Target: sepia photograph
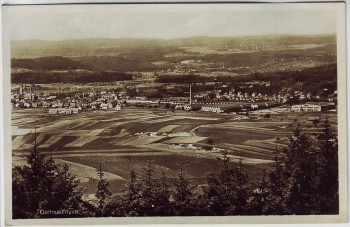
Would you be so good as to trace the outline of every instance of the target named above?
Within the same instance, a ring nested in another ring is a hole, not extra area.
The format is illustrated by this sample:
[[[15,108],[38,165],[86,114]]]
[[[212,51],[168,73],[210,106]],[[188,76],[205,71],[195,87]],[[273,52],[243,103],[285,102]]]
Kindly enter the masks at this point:
[[[4,110],[6,221],[15,225],[34,223],[76,223],[127,223],[144,222],[142,218],[153,217],[145,222],[196,223],[248,223],[347,222],[347,188],[345,20],[345,2],[330,2],[326,3],[291,3],[245,4],[235,3],[159,4],[9,5],[3,9],[5,50],[3,55],[9,66],[3,70]]]

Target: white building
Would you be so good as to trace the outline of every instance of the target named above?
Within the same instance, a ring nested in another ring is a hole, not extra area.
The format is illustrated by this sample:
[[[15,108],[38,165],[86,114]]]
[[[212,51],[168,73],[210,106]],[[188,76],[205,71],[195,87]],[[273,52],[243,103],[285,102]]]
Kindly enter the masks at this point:
[[[79,109],[77,108],[71,108],[73,114],[75,114],[79,112]]]
[[[224,112],[220,107],[212,106],[202,106],[201,109],[201,111],[207,112],[211,112],[220,113]]]
[[[257,110],[258,109],[258,105],[256,104],[251,104],[251,109],[253,110]]]
[[[101,109],[106,110],[108,109],[108,104],[104,103],[101,104]]]
[[[184,110],[190,111],[192,109],[191,105],[184,105]]]
[[[120,109],[121,111],[121,105],[117,104],[114,109],[119,111]]]
[[[321,111],[321,105],[317,104],[302,104],[298,105],[293,105],[291,109],[291,111],[296,112],[302,112],[300,111],[309,112],[317,112]]]
[[[58,112],[58,110],[56,109],[49,109],[49,114],[57,114]]]
[[[72,110],[70,109],[65,109],[65,114],[72,114]]]
[[[57,111],[59,114],[64,114],[66,109],[64,108],[58,108]]]
[[[176,106],[175,104],[175,109],[183,110],[187,110],[188,111],[192,109],[191,105],[187,104],[177,104]]]

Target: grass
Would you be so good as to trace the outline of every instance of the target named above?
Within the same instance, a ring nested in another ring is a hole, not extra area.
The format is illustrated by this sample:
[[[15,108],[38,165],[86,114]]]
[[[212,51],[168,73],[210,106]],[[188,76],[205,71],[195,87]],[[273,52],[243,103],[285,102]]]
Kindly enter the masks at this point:
[[[221,170],[223,166],[223,162],[219,160],[195,157],[184,157],[180,155],[170,154],[165,154],[157,156],[147,155],[133,156],[113,157],[102,157],[103,169],[108,172],[123,177],[125,181],[120,180],[116,181],[111,181],[111,190],[118,193],[124,189],[124,185],[129,179],[129,175],[133,165],[133,167],[136,173],[138,180],[144,179],[148,160],[151,160],[151,164],[154,171],[154,177],[158,179],[161,175],[161,172],[164,171],[169,180],[176,178],[179,170],[179,164],[184,164],[184,172],[187,177],[191,179],[192,183],[199,184],[206,184],[206,175],[211,172],[217,172]],[[97,168],[99,163],[99,156],[86,156],[84,157],[65,157],[60,159],[77,163],[95,168]],[[245,165],[243,162],[243,167],[250,176],[252,180],[259,178],[262,174],[264,169],[269,167],[266,165]],[[96,184],[89,182],[84,185],[88,187],[88,191],[94,192]],[[230,168],[235,168],[239,164],[229,163]]]
[[[253,132],[249,131],[247,132],[243,130],[234,130],[223,128],[199,127],[201,128],[196,129],[196,135],[213,139],[215,145],[216,144],[226,143],[235,144],[241,144],[246,141],[253,138],[259,140],[263,140],[273,138],[273,136],[271,136],[266,133],[261,133]]]
[[[49,116],[46,109],[34,110],[29,109],[25,111],[19,110],[12,113],[13,125],[22,128],[33,128],[33,122],[35,122],[43,144],[53,142],[48,148],[41,150],[49,152],[52,150],[63,151],[62,154],[55,156],[61,159],[89,167],[89,171],[98,167],[99,158],[97,154],[101,153],[103,160],[103,167],[107,172],[121,176],[125,180],[113,180],[109,181],[111,191],[120,193],[129,178],[130,171],[133,165],[140,181],[144,176],[147,160],[152,160],[155,177],[159,177],[163,170],[170,179],[177,177],[180,163],[187,163],[184,171],[194,184],[202,184],[206,182],[206,174],[221,170],[223,161],[216,160],[212,154],[191,155],[192,150],[177,151],[184,148],[165,145],[173,138],[169,137],[148,137],[138,138],[132,134],[139,132],[155,132],[161,130],[176,132],[188,132],[192,130],[197,137],[205,137],[200,141],[188,141],[199,146],[207,145],[209,138],[213,140],[213,147],[219,147],[227,149],[229,155],[265,160],[272,160],[275,147],[275,138],[280,136],[279,149],[288,142],[287,138],[292,132],[292,125],[295,118],[309,134],[320,132],[321,127],[314,127],[310,119],[320,117],[322,121],[325,116],[329,116],[331,123],[335,124],[337,120],[336,112],[306,113],[289,113],[273,116],[269,119],[237,121],[233,119],[235,115],[179,111],[161,116],[148,109],[137,109],[118,111],[98,111],[66,116]],[[93,131],[95,129],[104,129],[95,139],[79,147],[63,147]],[[252,179],[256,179],[262,175],[262,169],[269,168],[267,164],[243,164],[246,171],[250,174]],[[32,147],[32,135],[28,134],[22,137],[13,137],[13,140],[25,144],[18,149]],[[87,193],[94,193],[96,189],[96,182],[83,181],[82,185],[87,187]],[[237,167],[237,163],[231,162],[230,168]]]

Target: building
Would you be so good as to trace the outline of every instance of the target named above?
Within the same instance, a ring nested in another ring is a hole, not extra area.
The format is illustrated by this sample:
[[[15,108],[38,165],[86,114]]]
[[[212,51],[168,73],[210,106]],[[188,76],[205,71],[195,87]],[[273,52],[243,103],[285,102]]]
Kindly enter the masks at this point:
[[[183,110],[187,110],[188,111],[192,109],[191,105],[187,104],[177,104],[176,106],[175,104],[175,109]]]
[[[106,110],[108,109],[108,104],[104,103],[101,104],[101,109]]]
[[[257,110],[258,109],[258,105],[256,104],[251,104],[251,109],[253,110]]]
[[[65,109],[65,114],[72,114],[72,110],[70,109]]]
[[[117,104],[114,109],[119,111],[120,109],[121,111],[121,105],[119,104]]]
[[[49,114],[53,114],[56,115],[58,112],[58,110],[56,109],[49,109]]]
[[[322,110],[321,105],[317,104],[301,104],[297,105],[292,105],[291,111],[294,112],[318,112]]]
[[[71,108],[73,114],[75,114],[79,112],[79,109],[77,108]]]
[[[59,114],[64,114],[66,109],[64,108],[59,108],[57,109],[58,113]]]
[[[190,111],[192,109],[191,105],[187,105],[187,104],[183,106],[184,108],[184,110]]]
[[[319,102],[317,103],[309,103],[294,105],[292,106],[291,111],[295,112],[299,112],[303,111],[306,112],[315,112],[324,111],[328,110],[335,109],[335,104],[332,102]]]
[[[222,113],[225,111],[220,107],[214,106],[202,106],[201,109],[201,111],[207,112]]]

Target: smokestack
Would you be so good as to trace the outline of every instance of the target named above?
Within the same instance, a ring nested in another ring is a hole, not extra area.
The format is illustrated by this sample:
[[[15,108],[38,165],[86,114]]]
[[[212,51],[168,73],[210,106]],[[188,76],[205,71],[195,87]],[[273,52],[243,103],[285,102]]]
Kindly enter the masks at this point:
[[[20,85],[19,92],[20,95],[23,95],[23,85]]]
[[[32,86],[30,84],[30,99],[32,102]]]
[[[189,95],[190,101],[190,106],[192,104],[192,100],[191,87],[191,81],[190,84],[190,97]]]

